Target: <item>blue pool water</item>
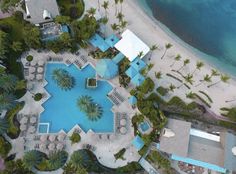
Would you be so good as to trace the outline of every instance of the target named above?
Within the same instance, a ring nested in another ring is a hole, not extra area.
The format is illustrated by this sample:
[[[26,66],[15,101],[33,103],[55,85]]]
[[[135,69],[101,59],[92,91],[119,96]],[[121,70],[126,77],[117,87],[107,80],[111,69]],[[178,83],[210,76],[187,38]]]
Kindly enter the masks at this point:
[[[64,64],[54,63],[48,63],[46,66],[46,79],[48,83],[45,88],[51,96],[43,105],[45,111],[41,114],[40,119],[40,123],[50,123],[49,132],[54,133],[59,131],[62,129],[67,132],[77,124],[86,132],[91,129],[95,132],[113,132],[114,122],[114,114],[111,112],[112,104],[108,99],[106,95],[112,90],[112,86],[108,82],[104,81],[98,81],[98,87],[94,89],[86,89],[85,85],[86,83],[86,78],[95,77],[96,72],[95,72],[94,68],[89,65],[84,68],[85,69],[80,70],[74,65],[69,66],[69,67]],[[83,112],[80,111],[76,104],[77,100],[81,95],[88,95],[92,97],[95,103],[98,103],[103,109],[103,114],[102,118],[97,121],[90,121]],[[76,81],[76,85],[72,90],[66,91],[61,90],[52,79],[52,71],[57,68],[62,68],[66,70],[74,77]]]
[[[150,127],[150,126],[147,121],[145,121],[139,124],[139,125],[141,129],[143,132],[147,131]]]
[[[138,0],[142,8],[150,15],[156,18],[160,23],[160,25],[163,24],[166,31],[175,37],[177,37],[188,44],[192,50],[200,55],[204,59],[211,63],[218,68],[227,72],[235,76],[236,74],[236,0]],[[197,50],[193,49],[196,48]]]

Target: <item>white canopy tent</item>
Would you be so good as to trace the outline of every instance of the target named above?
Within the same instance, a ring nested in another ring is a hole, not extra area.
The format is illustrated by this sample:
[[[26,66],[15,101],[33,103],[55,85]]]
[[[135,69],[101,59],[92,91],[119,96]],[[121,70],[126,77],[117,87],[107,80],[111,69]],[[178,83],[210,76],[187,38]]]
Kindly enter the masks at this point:
[[[131,61],[133,61],[142,51],[143,55],[139,58],[143,58],[150,50],[150,48],[141,40],[137,37],[134,33],[127,29],[122,34],[122,38],[119,42],[115,44],[115,48],[121,52],[123,54]]]

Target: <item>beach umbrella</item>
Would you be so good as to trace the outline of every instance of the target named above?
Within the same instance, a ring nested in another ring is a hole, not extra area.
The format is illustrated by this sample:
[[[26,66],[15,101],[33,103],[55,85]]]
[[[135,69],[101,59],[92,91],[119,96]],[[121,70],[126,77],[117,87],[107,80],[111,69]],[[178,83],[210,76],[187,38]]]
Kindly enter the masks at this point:
[[[38,73],[43,73],[44,69],[42,67],[38,67],[37,70]]]
[[[126,125],[126,119],[121,119],[120,121],[120,125],[122,125],[122,126]]]
[[[39,62],[38,60],[38,65],[41,66],[45,65],[44,64],[44,61],[40,60]]]
[[[36,77],[37,80],[42,80],[43,78],[42,74],[37,74]]]
[[[30,133],[34,133],[35,131],[36,130],[34,126],[30,126],[28,130]]]
[[[60,133],[57,138],[59,141],[63,141],[65,138],[65,134],[64,133]]]
[[[58,150],[62,150],[64,146],[62,143],[58,143],[56,147]]]
[[[27,123],[28,119],[27,117],[23,117],[20,121],[21,124],[23,124]]]
[[[35,61],[31,61],[30,65],[32,66],[36,66],[36,62]]]
[[[34,67],[30,67],[29,70],[30,73],[34,73],[36,70],[36,68]]]
[[[55,135],[51,135],[50,134],[49,139],[51,142],[55,141],[56,136]]]
[[[120,129],[120,133],[125,134],[127,131],[128,130],[124,127],[121,127]]]
[[[49,151],[50,150],[54,150],[55,148],[55,144],[54,143],[50,143],[48,146]]]
[[[40,136],[40,141],[45,142],[47,140],[48,136],[47,134],[44,134]]]
[[[20,126],[20,130],[23,131],[25,131],[27,127],[26,126],[25,124],[21,124]]]
[[[30,74],[29,77],[30,80],[34,80],[35,79],[35,75],[34,74]]]
[[[37,120],[36,117],[31,117],[30,119],[30,123],[36,123]]]
[[[42,143],[39,145],[39,147],[41,151],[45,151],[46,149],[46,144]]]

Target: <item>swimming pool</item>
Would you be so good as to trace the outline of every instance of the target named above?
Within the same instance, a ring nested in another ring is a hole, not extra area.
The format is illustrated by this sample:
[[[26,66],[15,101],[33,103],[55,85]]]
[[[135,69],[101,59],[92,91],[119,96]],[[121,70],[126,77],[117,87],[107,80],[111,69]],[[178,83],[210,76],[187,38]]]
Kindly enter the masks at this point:
[[[146,121],[144,121],[140,123],[139,126],[139,127],[142,133],[143,131],[143,133],[146,132],[148,129],[149,131],[150,126],[148,122]]]
[[[89,65],[84,68],[80,70],[74,65],[66,66],[65,64],[57,63],[48,63],[46,66],[46,72],[45,77],[48,83],[45,88],[51,96],[43,105],[45,111],[41,113],[40,118],[40,123],[49,123],[49,133],[56,133],[63,129],[66,133],[77,124],[86,132],[91,129],[95,132],[113,132],[114,128],[114,115],[111,110],[112,104],[109,100],[106,95],[112,90],[112,86],[106,81],[98,81],[97,88],[93,89],[89,88],[86,88],[86,78],[95,77],[96,73],[93,67]],[[88,95],[92,97],[95,102],[102,106],[103,110],[103,116],[97,121],[90,121],[84,113],[80,111],[76,104],[77,100],[81,95]],[[52,79],[52,71],[57,68],[62,68],[66,70],[74,77],[76,81],[76,85],[72,90],[66,91],[61,90]],[[39,129],[39,133],[42,133]]]

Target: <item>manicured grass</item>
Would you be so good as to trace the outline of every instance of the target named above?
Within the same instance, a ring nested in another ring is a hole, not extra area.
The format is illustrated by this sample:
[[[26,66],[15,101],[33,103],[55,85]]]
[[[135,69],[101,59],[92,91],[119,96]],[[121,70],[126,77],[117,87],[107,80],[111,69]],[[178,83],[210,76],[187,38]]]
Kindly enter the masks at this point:
[[[83,0],[57,0],[60,10],[60,11],[63,16],[70,16],[72,19],[73,17],[71,14],[71,8],[75,7],[76,9],[77,7],[77,18],[81,17],[84,11],[84,4]],[[74,2],[76,3],[73,3]]]

